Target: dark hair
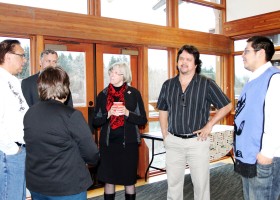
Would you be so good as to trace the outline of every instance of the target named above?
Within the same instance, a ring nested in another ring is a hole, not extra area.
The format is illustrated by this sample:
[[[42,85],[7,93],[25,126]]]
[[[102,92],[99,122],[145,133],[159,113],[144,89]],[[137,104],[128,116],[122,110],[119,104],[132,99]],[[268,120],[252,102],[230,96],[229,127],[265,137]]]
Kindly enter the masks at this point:
[[[0,44],[0,64],[2,65],[4,62],[5,57],[6,53],[15,53],[14,50],[14,49],[16,45],[20,45],[20,42],[17,40],[8,39],[3,41]]]
[[[37,82],[38,84],[38,90],[39,96],[41,100],[56,99],[54,98],[62,99],[67,98],[69,94],[69,89],[70,83],[68,74],[60,67],[59,66],[55,67],[56,68],[49,66],[51,67],[46,67],[40,74]]]
[[[58,55],[56,51],[49,49],[45,49],[47,50],[42,51],[40,55],[40,59],[42,59],[44,55],[53,54],[55,54],[58,58]]]
[[[273,42],[268,38],[263,36],[253,36],[247,40],[247,43],[252,42],[252,48],[257,51],[258,50],[264,49],[265,50],[266,58],[266,62],[271,61],[272,58],[275,52],[275,50]]]
[[[196,68],[196,72],[198,75],[201,71],[202,60],[201,62],[200,58],[200,54],[197,48],[191,45],[186,45],[182,46],[179,50],[177,54],[177,64],[179,59],[179,58],[183,51],[189,52],[188,53],[193,55],[195,60],[195,65],[197,66]],[[177,69],[178,71],[178,67],[177,65]]]

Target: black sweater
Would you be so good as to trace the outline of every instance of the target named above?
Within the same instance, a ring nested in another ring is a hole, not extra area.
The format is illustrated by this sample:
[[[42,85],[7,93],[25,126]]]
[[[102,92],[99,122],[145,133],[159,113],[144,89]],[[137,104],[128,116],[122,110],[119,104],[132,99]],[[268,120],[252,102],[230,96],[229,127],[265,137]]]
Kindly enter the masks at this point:
[[[42,101],[29,108],[24,118],[24,137],[26,144],[26,180],[27,188],[32,191],[47,195],[55,196],[76,194],[87,190],[92,184],[92,180],[89,172],[86,163],[96,165],[99,158],[99,152],[96,144],[93,139],[88,125],[84,119],[81,112],[54,100]]]

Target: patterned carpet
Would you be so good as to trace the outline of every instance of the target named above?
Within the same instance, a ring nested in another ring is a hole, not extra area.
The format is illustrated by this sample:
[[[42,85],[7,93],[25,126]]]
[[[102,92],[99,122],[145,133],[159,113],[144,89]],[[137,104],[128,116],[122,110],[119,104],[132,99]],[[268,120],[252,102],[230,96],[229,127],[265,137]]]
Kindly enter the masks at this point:
[[[240,177],[233,170],[233,164],[223,164],[225,165],[215,167],[210,170],[210,182],[211,200],[239,200],[243,199],[242,187],[242,183]],[[141,186],[136,188],[137,193],[136,200],[162,200],[166,199],[167,191],[167,184],[166,180]],[[185,175],[184,192],[184,200],[193,200],[193,188],[190,175]],[[120,191],[116,193],[116,200],[124,200],[124,191]],[[103,195],[98,197],[91,198],[88,200],[103,200]]]

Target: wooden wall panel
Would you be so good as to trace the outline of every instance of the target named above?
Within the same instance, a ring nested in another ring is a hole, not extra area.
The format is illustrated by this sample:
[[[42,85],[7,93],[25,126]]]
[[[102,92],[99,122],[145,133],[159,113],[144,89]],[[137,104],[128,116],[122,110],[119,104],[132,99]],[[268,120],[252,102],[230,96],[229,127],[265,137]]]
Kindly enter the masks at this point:
[[[247,38],[252,35],[261,34],[267,34],[280,33],[280,11],[276,11],[278,12],[273,12],[251,17],[238,20],[227,22],[224,25],[224,35],[235,39],[242,38]]]
[[[226,36],[186,30],[179,30],[178,28],[166,27],[160,26],[115,19],[100,17],[96,16],[79,14],[29,7],[0,3],[0,20],[1,24],[0,28],[0,32],[5,33],[27,34],[71,38],[108,42],[113,42],[131,44],[147,45],[152,46],[178,48],[187,43],[197,46],[201,52],[229,53],[230,45],[229,39]]]

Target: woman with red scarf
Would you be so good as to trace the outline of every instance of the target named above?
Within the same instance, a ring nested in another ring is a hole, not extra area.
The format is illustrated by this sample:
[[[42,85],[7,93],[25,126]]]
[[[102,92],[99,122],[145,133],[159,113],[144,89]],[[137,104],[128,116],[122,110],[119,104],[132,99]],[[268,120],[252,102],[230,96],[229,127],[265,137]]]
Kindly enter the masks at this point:
[[[147,122],[146,114],[142,98],[140,92],[136,89],[128,85],[132,79],[130,68],[128,64],[123,62],[118,62],[109,67],[110,84],[102,91],[98,95],[94,112],[93,127],[101,127],[99,143],[100,151],[100,164],[97,173],[98,180],[105,183],[104,190],[104,200],[110,200],[115,198],[115,185],[124,185],[125,189],[125,200],[132,200],[136,198],[135,185],[137,178],[138,154],[138,145],[140,141],[139,125],[145,125]]]

